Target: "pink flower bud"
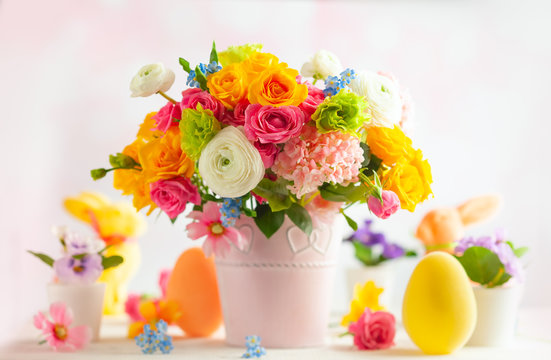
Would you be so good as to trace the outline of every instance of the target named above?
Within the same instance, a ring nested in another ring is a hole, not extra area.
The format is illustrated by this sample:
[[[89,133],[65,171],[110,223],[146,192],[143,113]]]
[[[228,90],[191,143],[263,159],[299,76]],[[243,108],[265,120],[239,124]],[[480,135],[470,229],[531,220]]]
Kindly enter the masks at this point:
[[[400,207],[400,201],[398,197],[394,192],[387,190],[383,190],[382,194],[383,204],[381,204],[381,201],[373,196],[370,196],[368,200],[368,206],[371,211],[375,215],[380,218],[385,219],[396,212]]]

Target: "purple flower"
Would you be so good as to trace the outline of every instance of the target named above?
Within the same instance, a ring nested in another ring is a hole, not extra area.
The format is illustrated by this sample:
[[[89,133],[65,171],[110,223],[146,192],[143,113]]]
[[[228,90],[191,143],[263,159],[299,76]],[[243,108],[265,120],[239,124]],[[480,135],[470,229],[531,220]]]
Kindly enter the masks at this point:
[[[377,233],[372,231],[371,228],[373,221],[369,219],[364,221],[364,226],[360,228],[350,236],[347,240],[350,241],[358,241],[367,246],[372,246],[378,244],[382,244],[386,243],[386,236],[382,233]]]
[[[90,284],[96,281],[103,271],[102,258],[99,254],[86,254],[80,259],[76,259],[71,256],[65,256],[55,261],[53,266],[57,277],[59,278],[60,282],[68,284]]]
[[[483,247],[495,253],[504,266],[506,272],[513,277],[515,277],[522,282],[523,276],[522,267],[520,261],[514,253],[512,248],[505,240],[505,233],[502,229],[498,229],[493,236],[483,236],[478,238],[468,237],[461,239],[458,243],[455,249],[455,253],[458,255],[462,255],[469,247],[476,246]]]
[[[386,243],[384,244],[383,245],[383,252],[382,254],[384,258],[391,259],[398,258],[404,255],[405,253],[404,249],[398,245],[396,244],[392,244]]]

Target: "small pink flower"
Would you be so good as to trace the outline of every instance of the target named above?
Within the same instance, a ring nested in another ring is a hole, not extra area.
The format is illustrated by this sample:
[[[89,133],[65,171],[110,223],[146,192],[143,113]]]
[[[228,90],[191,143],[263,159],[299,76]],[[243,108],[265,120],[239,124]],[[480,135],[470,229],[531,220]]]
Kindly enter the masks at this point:
[[[145,320],[139,311],[139,307],[141,302],[141,296],[136,294],[129,294],[125,303],[125,311],[126,313],[130,318],[133,322],[141,321],[145,321]]]
[[[304,197],[309,200],[313,196],[315,197],[306,204],[305,208],[308,212],[311,217],[314,227],[318,227],[324,224],[331,225],[333,222],[340,209],[344,203],[340,202],[329,201],[322,198],[321,195],[314,193],[310,193]]]
[[[220,204],[215,202],[207,202],[203,207],[203,212],[197,211],[193,211],[187,216],[195,221],[190,224],[186,227],[188,233],[188,237],[194,240],[202,238],[206,236],[203,246],[203,251],[207,257],[213,254],[217,256],[224,257],[230,250],[231,242],[239,249],[243,250],[247,244],[247,239],[243,237],[237,229],[230,227],[227,228],[222,225],[220,210]]]
[[[168,283],[172,270],[168,269],[165,269],[160,272],[159,279],[159,286],[161,290],[163,300],[165,297],[166,299],[166,294]]]
[[[316,87],[308,82],[305,82],[308,88],[308,95],[306,99],[303,103],[299,105],[299,108],[305,113],[306,117],[306,121],[309,121],[312,115],[316,110],[319,105],[325,100],[325,96],[322,90]]]
[[[178,122],[181,118],[182,111],[179,105],[180,104],[176,105],[169,101],[166,105],[161,108],[158,113],[152,117],[156,122],[156,129],[165,132],[172,126],[177,126]]]
[[[292,106],[283,106],[277,107],[267,106],[263,106],[259,104],[254,104],[247,107],[245,114],[245,123],[244,128],[247,138],[252,141],[259,141],[262,143],[274,143],[272,144],[285,143],[290,139],[299,135],[305,122],[305,115],[298,107]]]
[[[73,351],[81,349],[89,343],[91,339],[91,329],[87,326],[80,326],[69,328],[73,320],[73,315],[71,310],[67,308],[63,302],[58,302],[50,305],[50,315],[53,321],[49,321],[45,315],[40,312],[34,316],[34,326],[41,331],[45,335],[45,339],[52,349],[57,350]]]
[[[214,116],[217,120],[221,120],[224,117],[225,109],[222,103],[207,92],[202,90],[198,88],[190,88],[182,92],[181,110],[190,108],[193,109],[197,109],[197,105],[200,104],[203,109],[207,109],[212,111]]]
[[[150,185],[150,194],[152,201],[168,215],[172,219],[176,218],[179,214],[183,212],[188,202],[198,205],[202,203],[196,186],[192,184],[188,178],[182,177],[176,177],[168,180],[160,180]]]
[[[259,152],[263,162],[266,169],[270,168],[274,163],[276,157],[280,149],[275,144],[269,143],[262,143],[257,140],[254,144],[255,147]]]
[[[232,111],[226,110],[224,117],[221,121],[225,124],[237,127],[245,125],[245,112],[247,108],[250,104],[247,100],[243,100],[238,102]]]
[[[372,213],[381,219],[385,219],[389,217],[397,211],[400,207],[400,201],[398,197],[394,192],[387,190],[383,190],[382,194],[383,204],[380,203],[382,202],[373,196],[370,196],[368,200],[368,206]]]
[[[395,330],[395,318],[391,313],[383,311],[372,312],[370,308],[366,308],[364,312],[357,321],[350,324],[348,331],[354,335],[354,343],[359,350],[369,350],[386,349],[394,345]]]

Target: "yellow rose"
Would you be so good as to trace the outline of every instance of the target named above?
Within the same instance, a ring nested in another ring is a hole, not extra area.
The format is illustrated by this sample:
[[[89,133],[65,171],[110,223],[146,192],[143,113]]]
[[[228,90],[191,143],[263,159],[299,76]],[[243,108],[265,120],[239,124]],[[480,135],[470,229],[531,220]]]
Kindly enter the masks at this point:
[[[366,142],[368,145],[372,154],[373,154],[382,160],[383,164],[390,166],[398,162],[403,159],[406,159],[412,156],[413,150],[410,139],[404,134],[400,127],[394,125],[394,128],[369,126],[367,129],[367,135]]]
[[[241,100],[246,98],[248,85],[247,74],[244,70],[241,63],[235,63],[221,69],[221,70],[208,76],[207,81],[207,86],[211,95],[217,99],[227,108],[231,110]]]
[[[298,84],[296,78],[298,75],[298,71],[290,68],[286,68],[276,65],[267,68],[262,72],[256,76],[254,80],[250,83],[248,91],[248,99],[251,104],[257,103],[263,105],[270,105],[275,107],[292,105],[297,106],[305,100],[308,94],[307,86],[303,84]]]
[[[144,120],[140,126],[139,130],[136,137],[146,141],[150,141],[163,135],[163,132],[160,130],[153,130],[156,126],[156,121],[153,117],[158,113],[156,112],[152,112],[147,114]]]
[[[139,151],[139,162],[142,167],[142,171],[147,183],[151,183],[161,179],[167,179],[179,176],[191,177],[194,172],[194,162],[181,150],[181,136],[179,128],[175,127],[171,127],[162,138],[155,139],[144,145]]]
[[[412,157],[409,161],[404,159],[397,163],[389,170],[384,174],[383,181],[385,190],[390,190],[396,193],[400,200],[402,208],[413,212],[417,204],[427,199],[432,193],[430,186],[432,179],[430,165],[427,160],[422,159],[423,156],[421,150],[415,150]]]
[[[243,68],[247,74],[249,81],[251,81],[262,72],[268,68],[274,66],[278,66],[282,68],[287,68],[287,63],[279,63],[279,59],[275,55],[268,53],[254,52],[256,53],[251,54],[249,58],[245,60],[242,64]]]

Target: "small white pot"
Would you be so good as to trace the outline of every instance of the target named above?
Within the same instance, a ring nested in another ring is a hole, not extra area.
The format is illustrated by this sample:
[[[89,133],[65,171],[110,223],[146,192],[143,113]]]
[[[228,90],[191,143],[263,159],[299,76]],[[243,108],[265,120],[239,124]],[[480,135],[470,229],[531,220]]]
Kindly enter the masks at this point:
[[[99,337],[105,291],[105,283],[96,283],[84,285],[70,284],[64,284],[50,283],[47,287],[47,291],[50,304],[56,302],[60,301],[65,303],[67,307],[71,309],[73,313],[73,322],[70,326],[75,326],[86,325],[90,327],[92,331],[92,341],[97,341]]]
[[[470,339],[467,344],[469,346],[502,346],[508,344],[513,340],[515,331],[518,310],[523,292],[523,285],[516,285],[508,287],[487,288],[480,286],[473,287],[475,297],[477,306],[477,323],[474,331]]]

